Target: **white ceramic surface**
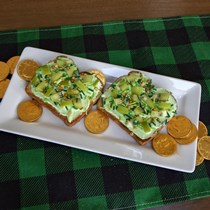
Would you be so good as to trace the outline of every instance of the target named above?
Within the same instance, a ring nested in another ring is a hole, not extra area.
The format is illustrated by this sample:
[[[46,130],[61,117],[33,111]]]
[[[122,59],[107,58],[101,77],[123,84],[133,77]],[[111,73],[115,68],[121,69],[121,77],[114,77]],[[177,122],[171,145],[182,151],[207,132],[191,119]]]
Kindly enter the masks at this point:
[[[129,135],[116,124],[110,120],[110,127],[102,134],[91,134],[85,129],[83,119],[73,127],[68,127],[59,119],[46,109],[44,107],[43,115],[37,122],[31,123],[27,123],[19,120],[16,111],[17,106],[21,101],[29,98],[25,92],[26,82],[21,79],[15,71],[5,95],[0,105],[0,130],[54,143],[81,149],[102,154],[133,161],[179,171],[188,172],[188,173],[193,172],[195,168],[196,150],[197,145],[196,141],[188,145],[179,145],[176,153],[169,157],[161,157],[152,150],[151,143],[143,146],[138,145]],[[201,87],[199,84],[192,82],[142,71],[142,72],[150,77],[156,86],[165,88],[172,92],[178,103],[178,113],[186,116],[198,127],[201,92]],[[91,69],[99,69],[107,76],[107,86],[119,76],[127,74],[131,69],[123,67],[67,55],[73,59],[79,68],[80,71],[85,71]],[[30,47],[26,47],[23,51],[19,60],[28,59],[32,59],[44,65],[47,61],[54,59],[57,56],[63,53],[54,52]],[[160,132],[166,132],[165,128]]]

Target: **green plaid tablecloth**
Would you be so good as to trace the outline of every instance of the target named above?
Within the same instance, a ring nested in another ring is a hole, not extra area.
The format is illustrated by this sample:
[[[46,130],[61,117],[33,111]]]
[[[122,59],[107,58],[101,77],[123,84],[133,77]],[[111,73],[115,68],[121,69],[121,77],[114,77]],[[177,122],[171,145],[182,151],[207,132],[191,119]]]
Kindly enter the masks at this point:
[[[110,157],[59,145],[8,133],[0,132],[0,209],[21,209],[25,210],[66,209],[143,209],[203,197],[210,195],[210,161],[206,161],[202,164],[191,174],[179,172]],[[49,28],[7,31],[0,31],[0,60],[5,62],[14,55],[20,55],[24,47],[31,46],[87,58],[135,68],[160,74],[197,82],[202,85],[202,93],[200,115],[200,120],[204,122],[210,132],[210,16],[194,16],[190,17],[182,17],[158,19],[134,20],[81,25],[74,25]]]

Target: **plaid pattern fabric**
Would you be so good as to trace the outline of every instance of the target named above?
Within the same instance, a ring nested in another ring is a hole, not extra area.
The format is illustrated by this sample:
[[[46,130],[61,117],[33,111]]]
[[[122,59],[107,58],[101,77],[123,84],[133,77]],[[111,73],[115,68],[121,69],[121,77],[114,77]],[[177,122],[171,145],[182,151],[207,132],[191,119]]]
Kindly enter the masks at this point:
[[[143,209],[181,201],[194,199],[210,195],[210,161],[206,161],[202,164],[191,174],[173,171],[156,167],[132,162],[63,146],[3,132],[0,132],[0,209],[19,209],[28,210],[37,209],[41,210],[52,209]],[[197,82],[202,85],[202,94],[200,114],[200,120],[204,122],[210,131],[210,22],[210,16],[193,16],[191,17],[182,17],[158,19],[135,20],[93,24],[64,26],[60,27],[0,32],[0,60],[5,61],[15,55],[20,55],[24,47],[31,46],[69,54],[82,57],[145,70],[151,72]]]

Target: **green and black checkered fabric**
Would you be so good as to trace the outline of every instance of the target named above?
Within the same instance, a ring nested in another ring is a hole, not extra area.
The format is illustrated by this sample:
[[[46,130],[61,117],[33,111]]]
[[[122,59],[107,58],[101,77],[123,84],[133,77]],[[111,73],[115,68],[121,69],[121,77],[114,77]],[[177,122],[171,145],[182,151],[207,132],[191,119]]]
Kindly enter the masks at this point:
[[[203,197],[210,195],[210,161],[206,161],[202,164],[191,174],[174,171],[97,154],[55,144],[3,132],[0,132],[0,209],[44,210],[51,209],[79,209],[84,210],[95,209],[143,209]],[[204,122],[210,132],[210,16],[193,16],[191,17],[184,17],[123,21],[82,25],[74,25],[58,27],[37,29],[6,31],[0,32],[0,60],[6,62],[11,56],[20,55],[26,45],[73,55],[147,71],[201,83],[202,93],[200,115],[200,120]]]

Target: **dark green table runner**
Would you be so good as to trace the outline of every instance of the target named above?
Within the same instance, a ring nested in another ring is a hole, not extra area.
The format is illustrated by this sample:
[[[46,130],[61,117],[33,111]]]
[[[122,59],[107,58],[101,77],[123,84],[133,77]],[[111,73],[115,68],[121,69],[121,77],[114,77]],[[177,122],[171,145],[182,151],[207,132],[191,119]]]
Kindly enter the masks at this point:
[[[22,209],[26,210],[39,209],[141,209],[203,197],[210,195],[210,161],[206,161],[202,164],[191,174],[173,171],[152,166],[132,162],[41,141],[3,132],[0,132],[0,209]],[[0,31],[0,61],[6,61],[14,55],[20,55],[24,47],[31,46],[88,58],[134,68],[165,75],[197,82],[202,85],[202,93],[200,115],[200,120],[204,122],[210,131],[210,16],[195,16],[189,17],[124,21],[83,25],[77,25],[48,28],[11,31]]]

